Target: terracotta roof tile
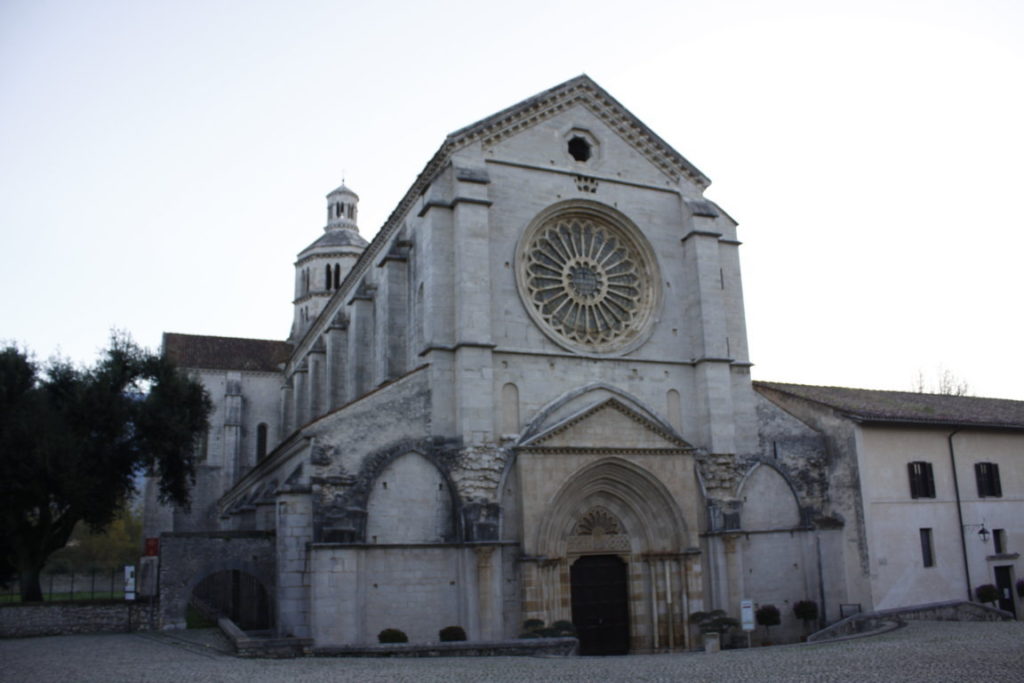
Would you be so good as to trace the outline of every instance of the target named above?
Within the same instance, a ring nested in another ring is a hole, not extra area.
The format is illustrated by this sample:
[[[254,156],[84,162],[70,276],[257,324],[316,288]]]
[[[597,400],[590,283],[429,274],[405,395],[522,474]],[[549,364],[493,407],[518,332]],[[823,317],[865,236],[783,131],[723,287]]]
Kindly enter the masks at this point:
[[[277,372],[280,364],[286,362],[291,355],[292,347],[289,343],[281,341],[182,334],[178,333],[163,333],[163,354],[179,366],[188,368]]]
[[[828,406],[860,422],[879,422],[984,427],[1010,429],[1024,429],[1024,401],[976,397],[862,389],[769,382],[753,382],[755,389],[766,395],[775,392]]]

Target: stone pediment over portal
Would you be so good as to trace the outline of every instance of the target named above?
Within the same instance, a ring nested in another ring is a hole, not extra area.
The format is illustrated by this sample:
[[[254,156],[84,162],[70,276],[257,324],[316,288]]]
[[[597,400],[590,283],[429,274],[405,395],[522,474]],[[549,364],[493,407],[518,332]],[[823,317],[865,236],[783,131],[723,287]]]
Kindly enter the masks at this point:
[[[636,452],[687,453],[693,451],[693,446],[665,429],[657,423],[614,398],[610,398],[604,401],[565,418],[519,444],[521,450],[529,452],[573,452],[626,453]]]

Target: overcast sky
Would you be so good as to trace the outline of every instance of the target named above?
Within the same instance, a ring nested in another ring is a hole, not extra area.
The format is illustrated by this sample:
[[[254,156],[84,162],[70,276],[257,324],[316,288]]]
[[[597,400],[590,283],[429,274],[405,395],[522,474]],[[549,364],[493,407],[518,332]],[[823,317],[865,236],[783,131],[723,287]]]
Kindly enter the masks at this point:
[[[930,379],[942,366],[968,381],[974,394],[1024,399],[1021,305],[1024,240],[1024,3],[1017,0],[694,2],[361,2],[221,0],[2,0],[0,9],[0,339],[16,340],[44,358],[58,351],[78,361],[92,360],[115,326],[155,349],[163,331],[282,339],[290,330],[294,255],[322,233],[326,193],[344,180],[360,195],[362,235],[371,238],[447,133],[581,73],[587,73],[714,181],[707,194],[739,222],[748,328],[755,379],[909,390],[920,370]]]

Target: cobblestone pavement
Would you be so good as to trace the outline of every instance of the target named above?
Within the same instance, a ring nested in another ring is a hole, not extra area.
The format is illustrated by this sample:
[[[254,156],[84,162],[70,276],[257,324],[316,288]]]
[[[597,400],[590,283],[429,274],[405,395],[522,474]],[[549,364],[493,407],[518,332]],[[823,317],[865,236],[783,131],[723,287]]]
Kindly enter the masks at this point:
[[[190,632],[49,637],[0,641],[0,680],[23,683],[207,681],[257,683],[268,681],[378,681],[422,683],[426,681],[601,681],[909,681],[1024,681],[1024,622],[977,623],[955,622],[911,622],[908,626],[883,635],[840,642],[723,652],[715,655],[694,654],[555,658],[523,657],[405,659],[355,659],[308,658],[289,660],[243,660],[224,654],[226,644],[216,632]]]

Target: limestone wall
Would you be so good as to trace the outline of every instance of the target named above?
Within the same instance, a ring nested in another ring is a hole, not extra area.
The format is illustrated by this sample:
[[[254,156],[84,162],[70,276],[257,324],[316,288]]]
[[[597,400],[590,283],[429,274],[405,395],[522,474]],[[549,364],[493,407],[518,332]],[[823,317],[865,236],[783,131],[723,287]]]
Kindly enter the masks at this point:
[[[475,583],[464,569],[467,550],[453,546],[350,546],[325,544],[312,546],[310,563],[312,571],[311,604],[311,625],[317,647],[347,644],[368,644],[377,642],[377,633],[386,628],[397,628],[405,632],[412,643],[436,642],[440,628],[452,625],[463,626],[472,640],[478,636],[467,611],[466,595],[475,588]]]

